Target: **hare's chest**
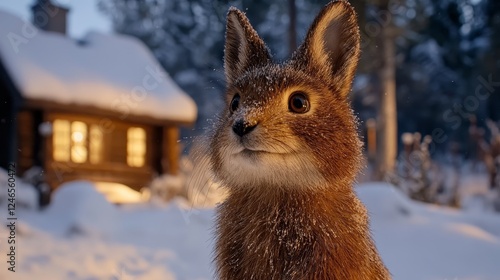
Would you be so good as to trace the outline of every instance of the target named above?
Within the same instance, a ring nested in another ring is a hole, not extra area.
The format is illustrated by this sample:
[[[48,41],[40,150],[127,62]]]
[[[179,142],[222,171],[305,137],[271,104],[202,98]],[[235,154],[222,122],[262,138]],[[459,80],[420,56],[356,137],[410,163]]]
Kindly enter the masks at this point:
[[[310,221],[292,216],[285,216],[282,212],[281,216],[270,216],[265,219],[259,218],[242,221],[238,215],[233,216],[234,220],[232,231],[229,237],[219,249],[223,251],[227,259],[221,263],[228,265],[232,279],[308,279],[311,273],[310,268],[324,262],[329,258],[327,253],[328,247],[334,248],[325,243],[322,235],[318,228],[314,228]]]

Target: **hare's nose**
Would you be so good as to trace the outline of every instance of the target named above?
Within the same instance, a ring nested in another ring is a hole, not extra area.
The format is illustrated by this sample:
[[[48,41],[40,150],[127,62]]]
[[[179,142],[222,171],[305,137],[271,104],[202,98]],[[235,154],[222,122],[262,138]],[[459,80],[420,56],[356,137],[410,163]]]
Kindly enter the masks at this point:
[[[239,136],[242,137],[246,134],[247,134],[253,130],[254,130],[257,125],[257,123],[253,124],[248,123],[241,119],[235,122],[232,127],[233,132]]]

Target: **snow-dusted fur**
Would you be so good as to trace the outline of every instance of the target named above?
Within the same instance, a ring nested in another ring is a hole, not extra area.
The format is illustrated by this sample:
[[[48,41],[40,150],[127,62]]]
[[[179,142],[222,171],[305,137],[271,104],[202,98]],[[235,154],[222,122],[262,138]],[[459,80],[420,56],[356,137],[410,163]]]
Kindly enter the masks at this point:
[[[210,138],[209,155],[211,169],[219,183],[230,192],[227,200],[218,207],[215,256],[216,274],[219,279],[389,279],[389,273],[382,262],[370,235],[366,210],[354,193],[352,186],[361,163],[361,145],[356,132],[357,123],[347,99],[359,57],[359,32],[354,11],[346,1],[336,1],[328,4],[315,19],[304,42],[288,62],[281,64],[274,64],[266,46],[241,11],[231,7],[227,16],[225,56],[225,70],[227,82],[226,106],[220,114]],[[290,103],[292,95],[309,101],[309,108]]]

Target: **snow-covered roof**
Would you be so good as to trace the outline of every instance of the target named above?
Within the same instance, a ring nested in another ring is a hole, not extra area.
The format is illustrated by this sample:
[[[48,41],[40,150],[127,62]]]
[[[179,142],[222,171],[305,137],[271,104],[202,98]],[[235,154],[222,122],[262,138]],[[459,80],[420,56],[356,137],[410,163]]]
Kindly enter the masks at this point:
[[[177,86],[143,43],[132,37],[114,34],[110,35],[90,31],[82,40],[74,40],[61,34],[39,30],[31,24],[10,13],[0,10],[0,56],[15,85],[25,98],[51,101],[60,103],[93,106],[118,112],[122,115],[140,115],[183,122],[191,122],[196,119],[197,109],[193,100]]]

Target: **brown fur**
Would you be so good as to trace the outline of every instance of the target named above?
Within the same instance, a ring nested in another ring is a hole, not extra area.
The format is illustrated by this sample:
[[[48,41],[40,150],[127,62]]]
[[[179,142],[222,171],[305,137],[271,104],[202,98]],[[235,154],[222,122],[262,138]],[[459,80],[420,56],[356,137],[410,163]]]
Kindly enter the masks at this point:
[[[218,208],[217,235],[215,257],[217,277],[225,279],[390,279],[390,275],[380,259],[370,235],[366,210],[354,194],[352,186],[361,161],[361,145],[356,132],[357,123],[347,100],[359,55],[359,35],[354,12],[347,2],[337,1],[329,4],[321,11],[311,27],[304,43],[287,63],[274,65],[267,49],[242,12],[234,8],[229,11],[226,37],[225,64],[227,83],[226,105],[210,137],[210,164],[215,177],[230,192],[227,200]],[[288,98],[295,91],[305,92],[311,102],[310,110],[302,115],[288,110]],[[239,120],[256,127],[253,131],[241,137],[232,132],[232,125]],[[231,101],[236,94],[241,96],[239,108],[233,112],[229,111]]]

